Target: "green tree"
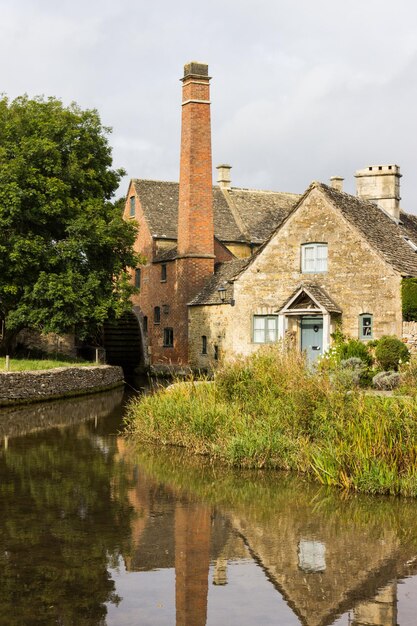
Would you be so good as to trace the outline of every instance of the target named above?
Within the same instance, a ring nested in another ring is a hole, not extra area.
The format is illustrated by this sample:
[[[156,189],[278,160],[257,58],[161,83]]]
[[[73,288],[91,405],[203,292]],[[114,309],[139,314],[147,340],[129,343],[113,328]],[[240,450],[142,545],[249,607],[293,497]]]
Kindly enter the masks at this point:
[[[11,101],[4,97],[0,98],[0,316],[5,320],[6,334],[0,349],[5,349],[13,336],[22,328],[33,328],[41,331],[62,333],[75,329],[82,338],[92,332],[107,318],[116,316],[125,310],[134,289],[126,270],[138,264],[140,258],[132,251],[137,229],[122,219],[120,203],[111,201],[124,172],[120,169],[112,169],[112,157],[108,139],[109,129],[103,126],[96,110],[81,110],[75,103],[66,108],[58,99],[40,97],[33,99],[23,96]]]

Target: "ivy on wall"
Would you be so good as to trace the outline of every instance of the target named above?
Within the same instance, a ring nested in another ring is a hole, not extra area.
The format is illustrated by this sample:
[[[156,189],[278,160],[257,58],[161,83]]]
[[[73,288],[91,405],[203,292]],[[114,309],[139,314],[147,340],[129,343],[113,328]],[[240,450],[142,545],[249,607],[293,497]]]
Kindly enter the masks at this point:
[[[402,278],[402,307],[403,319],[406,321],[417,321],[417,278]]]

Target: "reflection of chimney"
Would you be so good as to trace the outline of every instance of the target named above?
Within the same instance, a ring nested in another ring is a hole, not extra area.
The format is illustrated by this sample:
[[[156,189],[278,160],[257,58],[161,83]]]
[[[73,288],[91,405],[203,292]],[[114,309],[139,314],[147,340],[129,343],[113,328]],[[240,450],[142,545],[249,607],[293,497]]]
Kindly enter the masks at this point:
[[[384,165],[382,166],[372,166],[359,170],[355,173],[357,192],[358,197],[368,200],[373,200],[393,218],[398,223],[400,215],[400,180],[401,176],[399,166],[395,165]]]
[[[213,578],[213,585],[219,586],[223,586],[227,584],[227,566],[228,562],[226,558],[222,557],[218,557],[215,563]]]
[[[364,624],[371,626],[397,626],[397,584],[394,582],[380,590],[372,600],[359,604],[354,610],[354,620],[351,626],[361,626]]]
[[[181,140],[179,196],[178,227],[178,256],[183,257],[214,257],[214,236],[212,194],[211,126],[210,111],[210,100],[208,68],[206,64],[192,62],[184,65]]]
[[[343,186],[344,178],[340,176],[332,176],[330,179],[330,186],[334,189],[338,191],[343,191]]]
[[[175,554],[176,594],[176,626],[205,626],[207,618],[208,579],[210,560],[210,547],[211,513],[209,509],[201,505],[191,504],[186,505],[178,503],[175,512]]]
[[[218,173],[217,181],[220,187],[224,189],[230,189],[231,185],[231,166],[226,164],[223,164],[216,166]]]

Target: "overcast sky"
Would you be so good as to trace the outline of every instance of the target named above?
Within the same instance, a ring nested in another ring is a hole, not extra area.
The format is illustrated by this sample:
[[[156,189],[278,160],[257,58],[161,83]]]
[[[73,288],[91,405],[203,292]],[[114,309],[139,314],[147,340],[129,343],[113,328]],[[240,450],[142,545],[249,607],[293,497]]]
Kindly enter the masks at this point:
[[[129,177],[178,180],[179,160],[181,83],[184,62],[195,60],[208,63],[211,77],[213,165],[225,162],[232,164],[232,185],[302,193],[312,180],[327,182],[332,174],[346,177],[345,190],[354,192],[354,171],[368,165],[397,164],[401,166],[402,207],[417,214],[417,3],[413,0],[219,0],[201,1],[183,0],[0,0],[0,90],[12,98],[24,93],[59,96],[66,104],[75,101],[83,108],[98,108],[104,124],[113,127],[111,139],[115,167],[123,166],[128,174],[120,191],[124,195]]]

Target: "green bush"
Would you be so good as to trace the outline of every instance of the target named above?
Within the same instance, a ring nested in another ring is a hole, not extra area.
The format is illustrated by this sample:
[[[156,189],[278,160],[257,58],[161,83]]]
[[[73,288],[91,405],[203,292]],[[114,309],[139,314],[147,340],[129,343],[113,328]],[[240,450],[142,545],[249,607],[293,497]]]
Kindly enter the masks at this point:
[[[336,350],[337,356],[340,361],[344,361],[353,358],[360,358],[369,368],[372,364],[373,360],[368,348],[366,344],[365,344],[359,340],[351,339],[337,345]]]
[[[403,317],[405,321],[417,321],[417,278],[404,278],[402,281],[402,305]]]
[[[400,363],[409,361],[410,357],[410,353],[406,345],[401,340],[394,336],[382,336],[377,345],[374,353],[381,368],[386,371],[391,370],[398,371],[399,365]]]

